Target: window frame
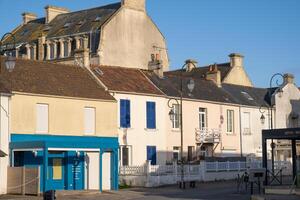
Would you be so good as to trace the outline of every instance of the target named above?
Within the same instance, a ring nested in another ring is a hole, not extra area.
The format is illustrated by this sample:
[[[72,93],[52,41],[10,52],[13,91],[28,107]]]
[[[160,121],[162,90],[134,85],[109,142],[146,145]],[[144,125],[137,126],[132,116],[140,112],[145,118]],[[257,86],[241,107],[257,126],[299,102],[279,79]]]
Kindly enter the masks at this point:
[[[95,135],[96,133],[96,108],[94,107],[90,107],[86,106],[85,108],[84,106],[84,135]],[[93,110],[93,115],[94,113],[93,120],[94,122],[92,126],[93,126],[93,131],[89,132],[87,130],[87,126],[86,122],[87,122],[86,114],[87,114],[86,112],[88,109]]]
[[[180,104],[173,104],[172,107],[173,113],[174,111],[174,116],[172,120],[172,129],[179,129],[181,125],[180,122]]]
[[[36,103],[36,128],[35,132],[39,134],[48,134],[49,132],[49,104],[43,103]],[[41,123],[43,121],[39,121],[39,116],[38,112],[39,114],[39,106],[46,106],[47,108],[47,114],[45,116],[48,118],[45,120],[47,123],[47,128],[43,130],[42,131],[42,127],[41,129],[42,125],[39,125],[39,122]]]
[[[234,134],[234,127],[235,129],[234,125],[235,127],[234,120],[234,110],[232,109],[227,109],[227,125],[226,130],[227,134]]]
[[[207,108],[201,107],[199,107],[199,129],[202,130],[207,129],[208,125],[207,118],[208,120],[207,113]],[[204,123],[202,122],[202,118],[204,119]],[[201,111],[202,108],[204,111]],[[203,116],[204,114],[204,118]]]
[[[146,104],[146,128],[149,129],[156,129],[156,102],[152,101],[147,101]]]

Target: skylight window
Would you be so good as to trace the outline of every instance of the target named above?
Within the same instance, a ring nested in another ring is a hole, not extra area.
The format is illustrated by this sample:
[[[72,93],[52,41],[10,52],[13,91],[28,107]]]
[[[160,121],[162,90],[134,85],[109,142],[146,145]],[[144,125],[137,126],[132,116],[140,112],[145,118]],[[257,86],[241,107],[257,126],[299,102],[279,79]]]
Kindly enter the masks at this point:
[[[97,16],[94,21],[96,21],[96,22],[101,20],[102,17],[101,16]]]
[[[242,91],[241,93],[242,93],[244,97],[251,101],[255,100],[246,92]]]
[[[28,34],[28,30],[26,29],[22,31],[21,34],[22,36],[26,34],[27,32]]]
[[[70,27],[71,23],[67,22],[64,26],[64,28],[66,28]]]
[[[104,74],[100,68],[96,67],[95,70],[96,73],[101,76]]]

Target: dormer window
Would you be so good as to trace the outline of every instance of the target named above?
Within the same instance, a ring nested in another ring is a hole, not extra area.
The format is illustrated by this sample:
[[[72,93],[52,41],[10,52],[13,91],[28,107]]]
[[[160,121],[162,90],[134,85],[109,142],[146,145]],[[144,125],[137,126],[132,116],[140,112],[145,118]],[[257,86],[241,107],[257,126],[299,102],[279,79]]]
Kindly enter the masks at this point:
[[[251,101],[255,100],[246,92],[242,91],[241,93],[242,93],[244,97],[250,101]]]
[[[96,67],[95,70],[96,73],[101,76],[104,74],[99,67]]]
[[[101,16],[97,16],[94,20],[95,22],[99,22],[102,18]]]
[[[67,22],[66,24],[65,22],[64,28],[69,28],[71,24],[72,23]]]

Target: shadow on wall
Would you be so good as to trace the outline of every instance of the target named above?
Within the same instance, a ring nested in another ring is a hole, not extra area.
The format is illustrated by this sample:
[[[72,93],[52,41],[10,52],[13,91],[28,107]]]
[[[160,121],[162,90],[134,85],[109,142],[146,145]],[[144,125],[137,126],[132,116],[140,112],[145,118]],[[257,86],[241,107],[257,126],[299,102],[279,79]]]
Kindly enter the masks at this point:
[[[300,100],[292,100],[290,101],[292,108],[290,113],[287,117],[287,121],[286,124],[288,128],[295,128],[300,127]]]

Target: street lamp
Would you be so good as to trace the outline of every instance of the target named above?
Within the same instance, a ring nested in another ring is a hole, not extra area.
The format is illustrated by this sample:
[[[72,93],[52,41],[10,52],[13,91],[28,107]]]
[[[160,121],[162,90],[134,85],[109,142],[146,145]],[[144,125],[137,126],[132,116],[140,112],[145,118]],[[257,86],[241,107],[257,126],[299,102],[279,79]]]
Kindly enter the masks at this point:
[[[12,54],[10,51],[8,55],[4,52],[2,48],[3,48],[3,42],[2,42],[6,36],[10,35],[13,39],[13,48],[10,50],[15,50],[16,43],[15,42],[15,36],[11,33],[9,32],[4,34],[0,41],[0,55],[5,55],[6,57],[4,63],[5,61],[5,68],[10,72],[14,69],[16,61],[16,59]],[[1,61],[0,63],[0,71],[1,69]]]
[[[273,112],[272,95],[272,88],[273,82],[275,79],[276,78],[280,78],[278,79],[276,79],[276,86],[278,87],[277,93],[278,93],[279,98],[281,98],[283,93],[282,87],[284,84],[284,75],[280,73],[277,73],[273,75],[270,80],[269,95],[270,102],[270,106],[268,107],[268,111],[270,115],[271,120],[270,123],[270,129],[273,129]],[[272,138],[271,143],[271,154],[272,170],[272,174],[274,174],[274,150],[276,146]],[[283,79],[282,80],[280,83],[279,80],[279,79]]]
[[[180,70],[180,98],[179,102],[178,99],[174,98],[170,98],[168,101],[168,106],[171,110],[169,112],[169,116],[171,121],[175,121],[174,120],[178,112],[178,109],[176,114],[174,110],[175,109],[174,104],[171,104],[172,101],[175,101],[177,106],[178,104],[179,106],[179,117],[180,125],[179,123],[181,140],[180,155],[181,177],[179,187],[183,189],[185,189],[184,176],[184,169],[183,150],[183,105],[183,74],[185,67],[189,65],[194,65],[192,66],[196,67],[194,63],[189,60],[187,60]],[[191,92],[192,93],[195,87],[195,81],[191,78],[190,78],[187,83],[187,88],[189,91],[188,96],[192,96]]]

